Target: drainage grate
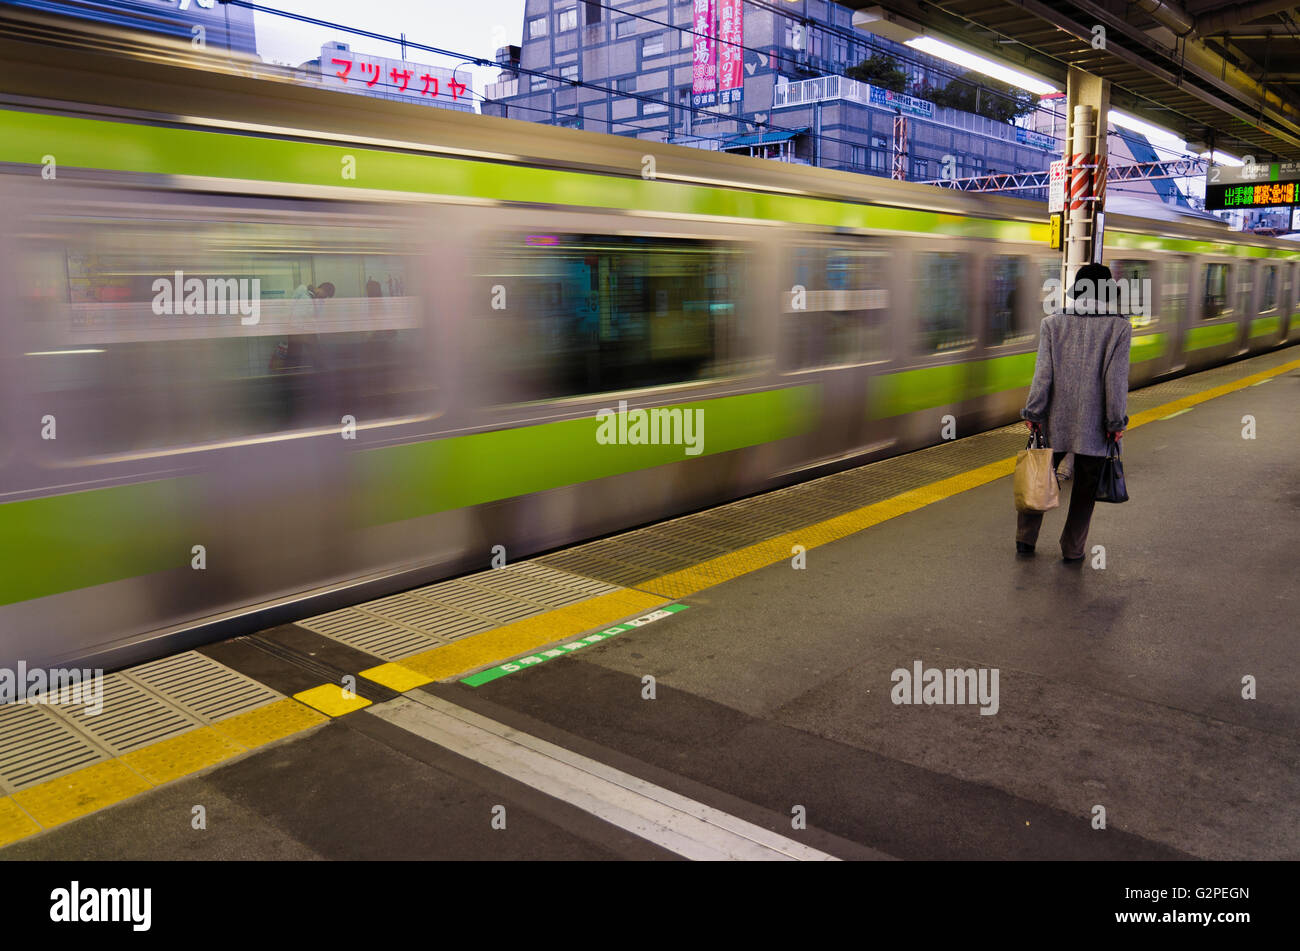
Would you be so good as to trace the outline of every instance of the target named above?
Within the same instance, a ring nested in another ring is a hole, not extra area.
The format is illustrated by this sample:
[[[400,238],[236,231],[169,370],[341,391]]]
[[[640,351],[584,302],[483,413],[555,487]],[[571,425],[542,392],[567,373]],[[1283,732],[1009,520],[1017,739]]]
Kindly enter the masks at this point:
[[[0,785],[6,793],[21,790],[107,758],[106,754],[40,705],[14,703],[0,707]]]
[[[73,704],[60,698],[60,713],[116,756],[199,725],[195,719],[164,703],[119,673],[103,677],[102,711],[89,713],[83,703]]]
[[[397,660],[436,646],[439,642],[426,635],[395,625],[391,622],[356,609],[350,608],[298,622],[298,626],[331,638],[370,655],[389,661]]]
[[[282,695],[197,652],[188,652],[131,669],[125,675],[202,720],[210,722],[254,709],[276,700],[282,699]]]

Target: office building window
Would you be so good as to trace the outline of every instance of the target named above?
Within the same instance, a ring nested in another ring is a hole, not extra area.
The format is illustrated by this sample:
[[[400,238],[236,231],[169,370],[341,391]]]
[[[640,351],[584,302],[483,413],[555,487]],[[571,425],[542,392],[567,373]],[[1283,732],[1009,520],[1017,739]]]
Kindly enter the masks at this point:
[[[888,148],[889,143],[885,137],[873,135],[871,138],[871,148],[880,149]]]
[[[533,39],[547,35],[547,21],[545,17],[538,17],[528,21],[528,38]]]
[[[634,35],[636,31],[636,21],[632,19],[627,19],[619,21],[615,24],[615,34],[617,38],[623,38]]]
[[[618,79],[616,82],[616,87],[619,92],[636,92],[637,78],[633,76]]]
[[[577,7],[572,7],[565,10],[559,11],[557,15],[557,32],[565,32],[577,28]]]
[[[586,2],[586,24],[590,26],[601,22],[603,7],[597,2],[590,2]]]
[[[536,91],[547,89],[547,80],[541,76],[535,75],[531,77],[530,84],[530,91]]]
[[[559,72],[560,78],[567,80],[577,80],[578,76],[578,66],[574,64],[561,67]]]
[[[664,53],[665,47],[663,36],[659,35],[645,38],[642,43],[642,56],[647,57],[660,55]]]

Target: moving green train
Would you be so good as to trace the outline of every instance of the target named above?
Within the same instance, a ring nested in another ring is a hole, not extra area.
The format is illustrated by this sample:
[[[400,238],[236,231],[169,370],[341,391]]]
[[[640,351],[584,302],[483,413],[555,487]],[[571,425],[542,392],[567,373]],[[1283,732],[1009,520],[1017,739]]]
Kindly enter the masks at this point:
[[[549,549],[938,442],[946,423],[963,436],[1015,419],[1032,372],[1045,281],[1059,274],[1040,204],[333,93],[141,40],[104,43],[0,13],[0,55],[8,66],[0,99],[0,546],[0,663],[124,665],[234,631],[246,631]],[[1286,345],[1300,337],[1300,247],[1199,220],[1155,220],[1111,213],[1104,257],[1120,277],[1151,289],[1142,313],[1134,315],[1133,385]]]

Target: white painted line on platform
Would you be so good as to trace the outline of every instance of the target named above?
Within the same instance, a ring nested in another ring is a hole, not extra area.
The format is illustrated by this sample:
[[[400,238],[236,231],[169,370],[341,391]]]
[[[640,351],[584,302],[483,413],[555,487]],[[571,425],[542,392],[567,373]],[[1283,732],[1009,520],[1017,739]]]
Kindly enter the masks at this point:
[[[366,713],[381,718],[412,733],[574,806],[677,854],[696,860],[788,860],[839,861],[833,856],[646,781],[530,735],[426,693],[416,692],[367,709]]]
[[[1172,419],[1186,413],[1191,412],[1192,408],[1188,407],[1177,411],[1166,416],[1160,417],[1161,421]]]

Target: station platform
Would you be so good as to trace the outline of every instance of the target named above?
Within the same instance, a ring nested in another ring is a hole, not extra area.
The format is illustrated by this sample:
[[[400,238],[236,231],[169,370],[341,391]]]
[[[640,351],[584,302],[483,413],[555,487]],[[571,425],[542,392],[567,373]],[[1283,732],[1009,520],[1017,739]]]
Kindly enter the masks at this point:
[[[1123,452],[1132,502],[1097,506],[1084,563],[1063,563],[1055,546],[1064,511],[1048,514],[1035,557],[1016,556],[1010,478],[1025,429],[1008,426],[577,547],[241,637],[107,676],[103,714],[91,718],[53,704],[0,707],[0,859],[1294,859],[1300,857],[1300,667],[1297,575],[1300,547],[1300,349],[1293,347],[1132,392]],[[979,702],[901,703],[897,671],[981,670],[991,691]]]

